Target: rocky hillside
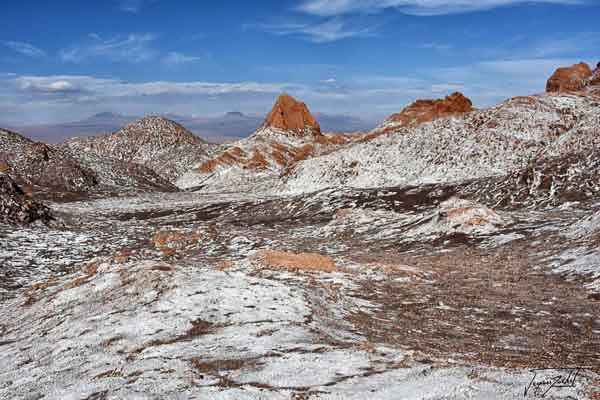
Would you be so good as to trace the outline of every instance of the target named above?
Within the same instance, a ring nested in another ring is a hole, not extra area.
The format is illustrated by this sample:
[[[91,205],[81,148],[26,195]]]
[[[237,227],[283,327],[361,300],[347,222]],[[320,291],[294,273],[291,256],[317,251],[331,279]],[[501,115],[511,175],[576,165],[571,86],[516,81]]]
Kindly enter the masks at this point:
[[[41,143],[33,141],[17,133],[0,129],[0,168],[9,175],[20,185],[30,192],[83,192],[91,190],[98,184],[94,172],[83,167],[71,156],[57,148]]]
[[[66,146],[55,146],[33,141],[19,134],[0,129],[0,170],[8,175],[27,192],[35,193],[39,196],[55,199],[69,198],[107,193],[129,193],[137,191],[175,191],[175,187],[144,166],[81,152]]]
[[[459,92],[456,92],[443,99],[429,100],[418,100],[405,108],[401,112],[394,114],[388,118],[363,139],[365,141],[378,137],[387,133],[391,133],[400,128],[414,126],[427,122],[446,117],[459,115],[473,111],[473,106],[472,101]]]
[[[503,176],[526,167],[542,152],[551,152],[558,156],[596,144],[595,128],[600,114],[599,98],[589,91],[579,92],[560,91],[540,95],[513,98],[491,108],[443,118],[420,124],[404,125],[394,128],[386,136],[376,135],[374,139],[365,143],[358,143],[325,156],[306,160],[298,164],[285,178],[287,189],[294,192],[304,192],[333,186],[372,187],[407,185],[438,182],[455,182],[493,176]],[[583,74],[582,79],[589,83],[589,76]]]
[[[151,116],[128,124],[118,131],[108,135],[104,135],[88,138],[77,138],[69,140],[64,144],[75,154],[90,154],[104,158],[109,158],[126,162],[139,164],[149,168],[168,181],[175,181],[179,176],[207,158],[207,143],[176,122],[160,117]]]
[[[302,160],[332,151],[357,138],[345,135],[323,134],[318,123],[305,104],[284,93],[277,100],[260,128],[249,137],[221,147],[214,152],[214,156],[200,164],[176,182],[180,188],[203,188],[210,190],[223,189],[229,191],[244,187],[249,191],[271,186],[281,173]]]
[[[0,222],[11,224],[28,224],[36,221],[49,222],[53,219],[49,209],[41,203],[37,202],[25,195],[19,186],[13,181],[11,177],[4,173],[0,172]]]

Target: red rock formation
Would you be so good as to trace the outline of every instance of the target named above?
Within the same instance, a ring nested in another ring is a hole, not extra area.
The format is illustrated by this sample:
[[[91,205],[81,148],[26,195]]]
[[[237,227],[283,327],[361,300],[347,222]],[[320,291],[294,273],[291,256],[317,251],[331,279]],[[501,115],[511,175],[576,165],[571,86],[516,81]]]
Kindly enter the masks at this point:
[[[402,127],[412,126],[432,121],[437,119],[466,113],[474,110],[472,106],[472,101],[459,92],[456,92],[443,99],[429,100],[418,100],[405,108],[400,112],[392,115],[385,121],[384,125],[372,132],[364,136],[360,141],[364,142],[397,130]],[[386,127],[387,123],[391,126]]]
[[[269,127],[292,133],[292,135],[301,137],[306,135],[307,131],[311,136],[321,136],[320,126],[314,117],[310,112],[306,104],[298,101],[289,95],[284,93],[278,99],[270,112],[267,116],[263,126],[264,128]]]
[[[588,83],[588,79],[592,76],[592,71],[587,63],[583,63],[576,64],[570,67],[558,68],[550,78],[547,83],[546,90],[548,93],[561,92],[571,92],[584,90]]]
[[[237,166],[241,169],[253,171],[279,171],[292,166],[298,162],[353,141],[355,137],[348,135],[322,134],[318,123],[305,104],[286,94],[282,94],[278,99],[262,125],[250,138],[241,140],[235,146],[200,164],[196,171],[206,174],[215,172],[221,167]],[[282,136],[287,136],[302,140],[298,143],[292,144]],[[276,130],[278,134],[272,136],[270,128]]]
[[[452,115],[465,113],[473,110],[471,99],[466,98],[462,93],[456,92],[451,95],[443,99],[431,100],[418,100],[404,109],[399,113],[393,115],[388,119],[389,121],[400,122],[405,125],[419,124]]]

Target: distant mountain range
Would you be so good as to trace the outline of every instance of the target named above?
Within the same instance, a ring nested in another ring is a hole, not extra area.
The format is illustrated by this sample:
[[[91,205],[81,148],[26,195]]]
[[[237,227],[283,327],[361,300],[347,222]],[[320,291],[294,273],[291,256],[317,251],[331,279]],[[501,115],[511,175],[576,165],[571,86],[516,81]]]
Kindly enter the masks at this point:
[[[51,143],[58,143],[72,137],[82,137],[114,132],[118,130],[126,124],[141,118],[140,116],[126,115],[109,112],[102,112],[79,121],[56,124],[46,124],[23,126],[10,126],[9,128],[19,132],[35,140]],[[183,125],[193,133],[212,142],[222,142],[236,140],[249,136],[253,132],[264,122],[264,116],[248,115],[238,112],[229,112],[221,116],[213,117],[194,117],[172,114],[161,115]],[[353,132],[369,130],[376,124],[372,121],[366,121],[359,118],[347,115],[338,115],[317,113],[316,117],[319,121],[324,132]]]

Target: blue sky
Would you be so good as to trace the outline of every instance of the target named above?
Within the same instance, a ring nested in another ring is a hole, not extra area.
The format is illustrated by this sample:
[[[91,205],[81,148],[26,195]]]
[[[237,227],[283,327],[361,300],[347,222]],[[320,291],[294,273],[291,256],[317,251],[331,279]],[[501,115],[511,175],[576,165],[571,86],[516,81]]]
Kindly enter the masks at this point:
[[[215,115],[234,110],[255,114],[265,113],[282,90],[305,100],[314,111],[336,114],[351,114],[374,120],[397,111],[413,99],[442,97],[458,89],[474,100],[476,106],[489,106],[507,97],[543,91],[546,79],[556,67],[580,61],[600,62],[600,0],[279,0],[234,1],[166,0],[38,1],[24,0],[3,3],[0,31],[0,123],[14,125],[78,120],[103,110],[126,114],[173,113],[201,116]]]

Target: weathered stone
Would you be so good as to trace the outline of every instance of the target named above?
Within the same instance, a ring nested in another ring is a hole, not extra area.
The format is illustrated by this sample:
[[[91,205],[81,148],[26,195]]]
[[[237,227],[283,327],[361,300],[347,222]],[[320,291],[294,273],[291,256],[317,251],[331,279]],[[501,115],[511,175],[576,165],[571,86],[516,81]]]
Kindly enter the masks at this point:
[[[282,94],[278,99],[270,112],[267,116],[265,121],[263,127],[269,127],[288,132],[292,135],[297,136],[303,136],[307,135],[316,136],[320,136],[321,132],[319,124],[309,110],[306,104],[298,101],[288,94]]]
[[[0,173],[0,221],[11,224],[28,224],[40,220],[43,222],[48,222],[52,220],[49,208],[44,205],[29,198],[13,180],[6,174]]]
[[[592,77],[592,71],[588,64],[582,62],[569,67],[558,68],[550,78],[547,83],[546,87],[546,91],[550,93],[557,92],[566,92],[581,91],[586,87],[588,78]]]

